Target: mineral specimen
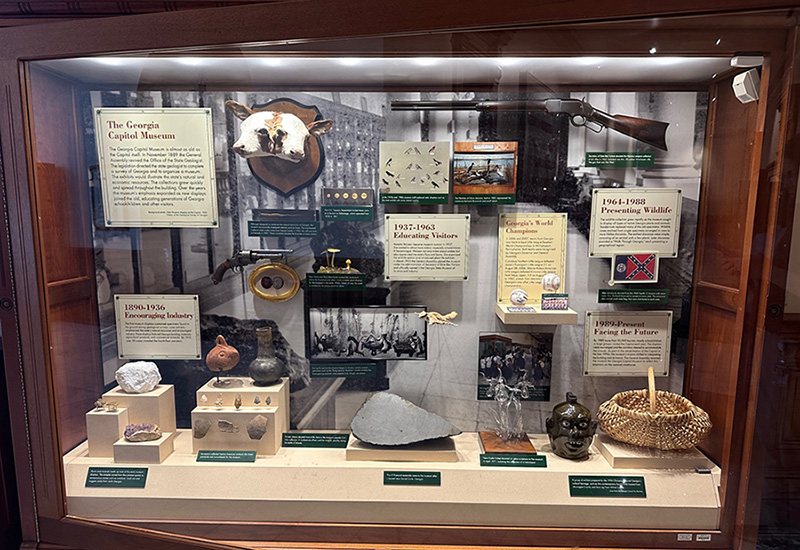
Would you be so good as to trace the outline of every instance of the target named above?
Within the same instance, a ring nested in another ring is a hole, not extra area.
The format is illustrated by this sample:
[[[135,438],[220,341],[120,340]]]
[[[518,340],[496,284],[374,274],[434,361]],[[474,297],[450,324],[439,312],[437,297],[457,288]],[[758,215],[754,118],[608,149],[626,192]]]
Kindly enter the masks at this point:
[[[215,401],[215,405],[218,409],[222,409],[224,403],[222,394],[220,392],[217,397]]]
[[[220,419],[218,422],[218,427],[220,432],[227,433],[239,433],[239,427],[229,421]]]
[[[267,418],[261,415],[257,415],[248,423],[246,428],[249,438],[253,440],[259,440],[266,434],[267,428]]]
[[[131,424],[126,427],[124,431],[124,439],[129,442],[141,442],[157,440],[162,437],[162,433],[159,427],[155,425],[146,423],[144,424]]]
[[[351,429],[354,436],[360,440],[375,445],[392,446],[403,445],[461,434],[460,430],[443,418],[419,407],[397,395],[386,392],[379,392],[370,397],[358,412],[351,423]]]
[[[211,427],[211,422],[206,419],[200,418],[195,420],[193,426],[193,437],[197,439],[202,439],[208,432]]]
[[[140,394],[152,391],[158,384],[161,380],[161,376],[156,364],[152,362],[141,361],[139,362],[130,362],[119,368],[116,372],[115,377],[121,389],[126,393]]]
[[[240,409],[242,405],[242,398],[240,394],[237,394],[234,401],[234,405],[236,410]]]
[[[201,394],[200,402],[204,405],[207,403],[208,399],[206,395],[205,394]]]

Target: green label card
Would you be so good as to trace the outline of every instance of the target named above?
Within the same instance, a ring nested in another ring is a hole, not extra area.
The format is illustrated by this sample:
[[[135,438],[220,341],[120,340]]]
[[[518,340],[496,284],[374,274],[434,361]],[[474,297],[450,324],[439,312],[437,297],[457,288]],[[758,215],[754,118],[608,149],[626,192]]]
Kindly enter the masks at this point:
[[[380,193],[380,203],[385,204],[447,204],[449,200],[449,194],[410,194],[388,193]]]
[[[144,488],[146,483],[148,468],[128,468],[106,467],[89,467],[85,483],[85,487],[101,487],[124,488]]]
[[[598,289],[598,303],[636,303],[659,304],[666,304],[669,297],[669,289]]]
[[[383,485],[412,485],[441,486],[441,472],[419,471],[384,471],[383,480]]]
[[[503,453],[485,453],[480,455],[480,465],[483,467],[524,467],[547,468],[547,461],[545,455],[531,455]]]
[[[377,368],[375,363],[310,363],[310,374],[311,378],[338,378],[345,377],[372,378],[376,377]]]
[[[346,448],[349,438],[349,433],[284,433],[282,436],[282,446],[296,448]]]
[[[306,288],[310,290],[352,291],[363,291],[365,287],[365,283],[366,275],[362,273],[308,273],[306,276]]]
[[[515,204],[516,200],[516,195],[512,194],[453,194],[453,204],[457,205],[462,204],[473,204],[496,205],[500,205]]]
[[[643,476],[573,476],[569,476],[570,496],[575,497],[586,496],[640,498],[646,498],[645,482]]]
[[[371,221],[373,218],[373,210],[372,206],[342,205],[323,205],[321,208],[321,219],[324,221]]]
[[[652,152],[586,152],[585,165],[588,167],[650,167],[654,166],[655,154]]]
[[[254,221],[248,221],[248,236],[253,237],[279,237],[283,236],[294,237],[315,237],[319,233],[320,223],[317,221],[293,222],[276,222]]]
[[[241,451],[219,450],[200,450],[197,455],[196,462],[255,462],[256,458],[256,451]]]

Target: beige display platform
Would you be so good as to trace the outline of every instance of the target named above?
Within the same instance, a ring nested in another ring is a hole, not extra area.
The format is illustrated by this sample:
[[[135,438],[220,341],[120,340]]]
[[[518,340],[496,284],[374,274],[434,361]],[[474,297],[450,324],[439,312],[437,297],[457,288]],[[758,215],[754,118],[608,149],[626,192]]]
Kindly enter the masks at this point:
[[[578,323],[578,316],[577,312],[571,309],[563,310],[541,310],[539,306],[530,306],[529,311],[509,311],[509,308],[520,307],[516,306],[496,303],[495,313],[504,324],[521,325],[573,325]]]
[[[87,412],[85,416],[86,421],[88,448],[89,456],[98,457],[114,457],[114,449],[113,445],[122,437],[125,427],[129,424],[128,415],[128,409],[119,407],[116,411],[108,412],[104,410],[94,410]]]
[[[216,377],[209,381],[196,391],[196,405],[199,407],[214,408],[217,397],[221,394],[223,407],[234,409],[236,395],[242,395],[242,410],[262,410],[269,406],[280,409],[281,418],[279,427],[282,432],[289,431],[289,378],[285,377],[275,384],[267,386],[257,386],[250,377],[227,377],[221,376],[222,380],[228,383],[223,387],[214,387]],[[253,403],[257,395],[261,402],[258,406]],[[206,403],[202,401],[202,395],[206,395]],[[269,405],[266,403],[269,397]]]
[[[479,467],[480,449],[476,433],[465,433],[454,437],[459,458],[457,463],[414,463],[347,461],[344,449],[316,448],[281,448],[275,456],[257,458],[254,463],[198,463],[192,451],[192,433],[181,429],[175,440],[175,452],[160,464],[149,465],[146,488],[140,489],[84,487],[89,467],[114,466],[112,459],[88,457],[85,442],[64,456],[67,508],[72,515],[103,520],[172,520],[257,521],[375,523],[423,524],[603,528],[679,529],[689,531],[717,530],[720,512],[718,476],[699,474],[690,470],[613,470],[604,457],[594,451],[586,461],[568,461],[552,454],[546,435],[531,435],[532,443],[547,460],[547,468]],[[647,498],[569,497],[569,475],[639,475],[645,478]],[[441,473],[441,486],[383,486],[383,476],[386,471],[433,471]]]
[[[385,461],[447,463],[458,462],[459,458],[453,438],[448,438],[396,447],[382,447],[363,442],[351,435],[346,449],[346,461]]]
[[[137,394],[126,393],[118,386],[103,394],[103,400],[109,402],[117,402],[119,407],[124,407],[128,409],[128,422],[132,424],[142,424],[147,423],[156,425],[164,432],[176,432],[176,423],[174,385],[161,384],[149,392]]]
[[[639,447],[615,441],[607,435],[601,434],[595,438],[594,446],[606,459],[612,468],[619,469],[631,468],[652,469],[684,469],[693,470],[697,468],[713,469],[714,465],[705,455],[696,448],[685,450],[665,451],[657,449]]]
[[[157,464],[162,462],[174,451],[174,432],[164,432],[161,438],[153,441],[133,442],[129,442],[122,438],[113,444],[114,463],[148,463]]]
[[[220,410],[214,408],[204,407],[195,408],[191,414],[193,427],[198,420],[206,420],[212,425],[204,437],[199,439],[192,436],[192,450],[195,454],[200,450],[254,450],[259,455],[274,455],[280,449],[282,435],[284,431],[282,410],[276,406],[236,410],[232,408]],[[248,422],[260,415],[267,419],[267,431],[260,439],[251,439],[247,429]],[[223,431],[220,427],[220,421],[234,427],[234,432]]]

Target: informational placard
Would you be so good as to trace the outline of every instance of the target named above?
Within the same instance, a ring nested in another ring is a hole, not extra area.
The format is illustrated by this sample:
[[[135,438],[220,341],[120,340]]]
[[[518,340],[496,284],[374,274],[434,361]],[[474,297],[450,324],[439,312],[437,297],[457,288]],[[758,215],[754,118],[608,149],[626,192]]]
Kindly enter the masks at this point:
[[[672,320],[672,311],[627,312],[617,311],[588,311],[585,318],[584,365],[584,375],[625,376],[646,376],[649,368],[653,366],[656,376],[667,376],[669,372],[670,343]]]
[[[384,471],[383,480],[384,485],[410,485],[437,486],[441,486],[441,473],[430,471]]]
[[[481,467],[522,467],[547,468],[547,460],[545,455],[531,455],[503,453],[484,453],[480,455],[480,463]]]
[[[308,273],[306,276],[306,289],[311,290],[344,291],[363,291],[366,283],[366,275],[361,273],[345,273]]]
[[[196,462],[255,462],[256,458],[256,451],[220,450],[199,450],[197,455]]]
[[[643,476],[576,476],[570,475],[569,480],[570,497],[606,497],[629,498],[646,498],[645,480]]]
[[[680,189],[637,188],[635,189],[594,189],[593,194],[589,246],[589,257],[610,257],[615,254],[643,252],[650,252],[662,257],[676,257],[678,253],[679,235],[682,197]]]
[[[499,215],[498,269],[497,286],[497,303],[511,305],[510,297],[512,290],[521,289],[527,293],[528,299],[526,306],[541,305],[542,279],[545,275],[552,273],[560,277],[560,289],[565,290],[567,217],[564,213],[508,213]]]
[[[282,446],[294,448],[346,448],[350,435],[349,433],[326,433],[290,432],[282,434]]]
[[[470,214],[386,214],[385,219],[385,279],[401,281],[455,281],[468,279],[468,264],[470,221]]]
[[[320,224],[316,210],[268,209],[253,209],[253,220],[247,222],[249,237],[315,237],[319,232]]]
[[[344,377],[367,378],[376,378],[377,368],[375,363],[351,363],[347,362],[337,363],[320,363],[312,362],[310,365],[310,378],[337,378]]]
[[[148,468],[110,467],[90,467],[87,472],[87,476],[85,482],[85,487],[126,488],[145,488],[148,472]]]
[[[669,289],[598,289],[598,303],[627,303],[631,304],[636,303],[661,304],[667,304],[669,297]]]
[[[206,108],[97,108],[95,112],[95,131],[100,169],[105,225],[111,227],[218,227],[218,215],[211,110]]]
[[[585,159],[585,166],[590,167],[608,168],[627,167],[640,167],[645,168],[654,166],[655,160],[655,154],[652,152],[586,152]]]
[[[115,307],[118,354],[120,359],[201,359],[199,311],[198,295],[115,295]]]

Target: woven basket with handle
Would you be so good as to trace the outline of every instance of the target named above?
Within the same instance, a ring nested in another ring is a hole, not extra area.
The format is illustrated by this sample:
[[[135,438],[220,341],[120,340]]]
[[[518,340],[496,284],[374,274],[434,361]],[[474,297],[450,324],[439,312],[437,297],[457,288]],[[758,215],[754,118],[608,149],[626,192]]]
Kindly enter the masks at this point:
[[[601,404],[598,413],[599,428],[615,440],[634,445],[665,450],[688,449],[700,443],[710,431],[712,425],[707,413],[682,396],[667,391],[656,391],[654,374],[652,366],[648,372],[649,389],[627,391],[615,394],[611,399]]]

